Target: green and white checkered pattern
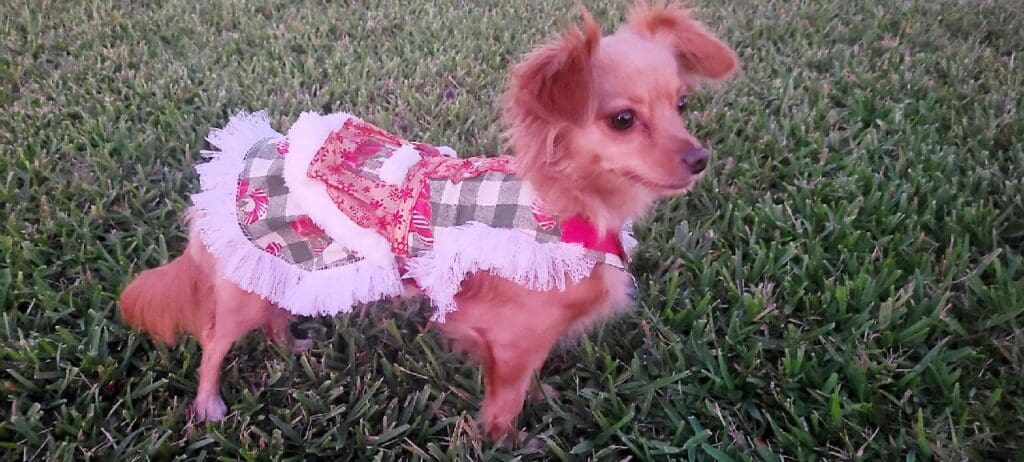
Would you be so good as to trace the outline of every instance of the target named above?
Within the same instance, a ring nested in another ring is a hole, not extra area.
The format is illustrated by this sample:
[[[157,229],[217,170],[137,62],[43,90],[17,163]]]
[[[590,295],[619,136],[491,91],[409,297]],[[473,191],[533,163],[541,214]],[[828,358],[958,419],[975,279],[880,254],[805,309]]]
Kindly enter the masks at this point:
[[[539,243],[561,243],[561,230],[556,222],[547,229],[541,226],[533,214],[532,208],[537,198],[535,192],[526,182],[510,173],[489,172],[457,182],[446,179],[434,179],[429,181],[431,207],[432,211],[431,225],[436,236],[439,228],[450,228],[477,222],[499,229],[515,230],[531,236]],[[621,268],[625,267],[623,261],[615,255],[589,250],[588,255],[597,261]],[[430,248],[414,233],[410,233],[410,251],[414,255]],[[467,243],[467,245],[487,245],[487,243]]]
[[[284,159],[277,151],[277,139],[266,139],[255,144],[246,155],[242,172],[239,181],[249,181],[248,191],[263,190],[269,199],[266,216],[250,224],[246,224],[243,212],[239,212],[238,221],[243,233],[258,247],[265,250],[279,245],[276,255],[281,259],[308,271],[314,271],[346,265],[361,259],[343,246],[335,243],[331,237],[323,233],[308,237],[298,236],[292,226],[292,222],[302,219],[305,214],[295,201],[294,196],[290,194],[283,177]],[[323,249],[320,253],[315,249]]]

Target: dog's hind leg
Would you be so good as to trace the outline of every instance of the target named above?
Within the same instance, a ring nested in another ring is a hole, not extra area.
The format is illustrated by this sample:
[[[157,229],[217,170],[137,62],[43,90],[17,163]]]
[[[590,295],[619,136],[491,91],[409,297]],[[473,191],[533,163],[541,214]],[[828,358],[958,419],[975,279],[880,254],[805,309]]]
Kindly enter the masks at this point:
[[[215,303],[213,321],[200,337],[202,348],[202,358],[199,370],[199,385],[193,409],[195,419],[199,421],[221,421],[225,416],[227,408],[220,395],[220,370],[225,357],[235,342],[249,332],[267,324],[273,317],[273,310],[278,309],[257,295],[244,291],[225,279],[217,279],[214,290]]]

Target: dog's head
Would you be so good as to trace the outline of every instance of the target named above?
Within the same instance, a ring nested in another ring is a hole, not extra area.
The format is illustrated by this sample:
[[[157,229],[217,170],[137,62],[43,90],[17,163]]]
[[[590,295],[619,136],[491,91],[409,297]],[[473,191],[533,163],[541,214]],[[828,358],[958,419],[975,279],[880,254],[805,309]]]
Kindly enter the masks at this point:
[[[583,11],[583,28],[572,28],[550,43],[529,54],[513,70],[505,96],[505,121],[509,125],[508,138],[517,156],[522,175],[537,183],[556,176],[583,189],[593,189],[586,194],[607,195],[613,204],[627,213],[639,213],[655,199],[687,191],[702,175],[710,160],[707,148],[687,131],[686,120],[688,94],[701,80],[721,80],[731,75],[739,66],[735,53],[681,8],[673,6],[649,6],[638,4],[630,13],[627,23],[612,35],[602,37],[599,28],[587,11]]]

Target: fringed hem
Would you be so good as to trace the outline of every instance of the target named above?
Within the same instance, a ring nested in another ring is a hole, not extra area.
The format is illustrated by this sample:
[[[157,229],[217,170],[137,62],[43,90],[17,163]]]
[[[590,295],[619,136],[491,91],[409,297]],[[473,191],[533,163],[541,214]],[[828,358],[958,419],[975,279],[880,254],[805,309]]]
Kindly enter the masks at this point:
[[[635,237],[633,229],[634,225],[633,221],[627,221],[623,226],[620,233],[620,241],[622,244],[624,252],[624,258],[627,260],[631,258],[639,243]]]
[[[531,290],[543,291],[555,289],[565,290],[567,280],[576,283],[588,276],[598,261],[587,256],[585,248],[577,244],[557,243],[538,243],[532,236],[518,231],[492,228],[479,222],[472,222],[456,228],[442,228],[437,230],[433,250],[410,260],[405,277],[413,279],[419,287],[431,300],[437,310],[431,319],[438,322],[444,322],[446,315],[456,310],[455,297],[467,275],[481,271],[509,280]]]
[[[301,315],[330,315],[350,312],[355,304],[371,302],[402,293],[402,284],[395,266],[382,266],[367,259],[344,266],[316,271],[304,271],[254,246],[245,235],[238,224],[234,205],[238,178],[244,167],[245,154],[258,142],[283,136],[272,128],[266,112],[255,113],[241,112],[232,118],[224,129],[212,129],[207,139],[218,150],[202,151],[211,161],[195,166],[200,176],[201,192],[192,195],[193,208],[190,212],[193,225],[206,246],[217,257],[221,274],[243,289],[257,294],[293,313]]]

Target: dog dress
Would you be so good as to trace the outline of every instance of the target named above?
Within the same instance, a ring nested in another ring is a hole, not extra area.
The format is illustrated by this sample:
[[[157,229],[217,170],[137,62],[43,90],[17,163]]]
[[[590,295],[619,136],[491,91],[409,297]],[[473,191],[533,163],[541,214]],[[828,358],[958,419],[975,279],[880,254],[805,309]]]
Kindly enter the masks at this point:
[[[634,244],[626,226],[621,234],[599,236],[593,225],[579,217],[550,216],[530,185],[516,175],[513,159],[507,156],[458,158],[450,148],[406,141],[347,113],[301,115],[284,136],[273,129],[265,113],[242,113],[232,118],[224,129],[212,129],[208,139],[217,150],[203,152],[211,161],[197,165],[202,191],[192,195],[194,228],[215,258],[224,277],[298,315],[346,313],[356,304],[373,302],[403,293],[403,283],[417,286],[437,308],[431,319],[440,322],[457,307],[454,299],[465,276],[483,270],[533,290],[563,290],[568,282],[577,282],[589,275],[598,263],[626,270],[626,257]]]

